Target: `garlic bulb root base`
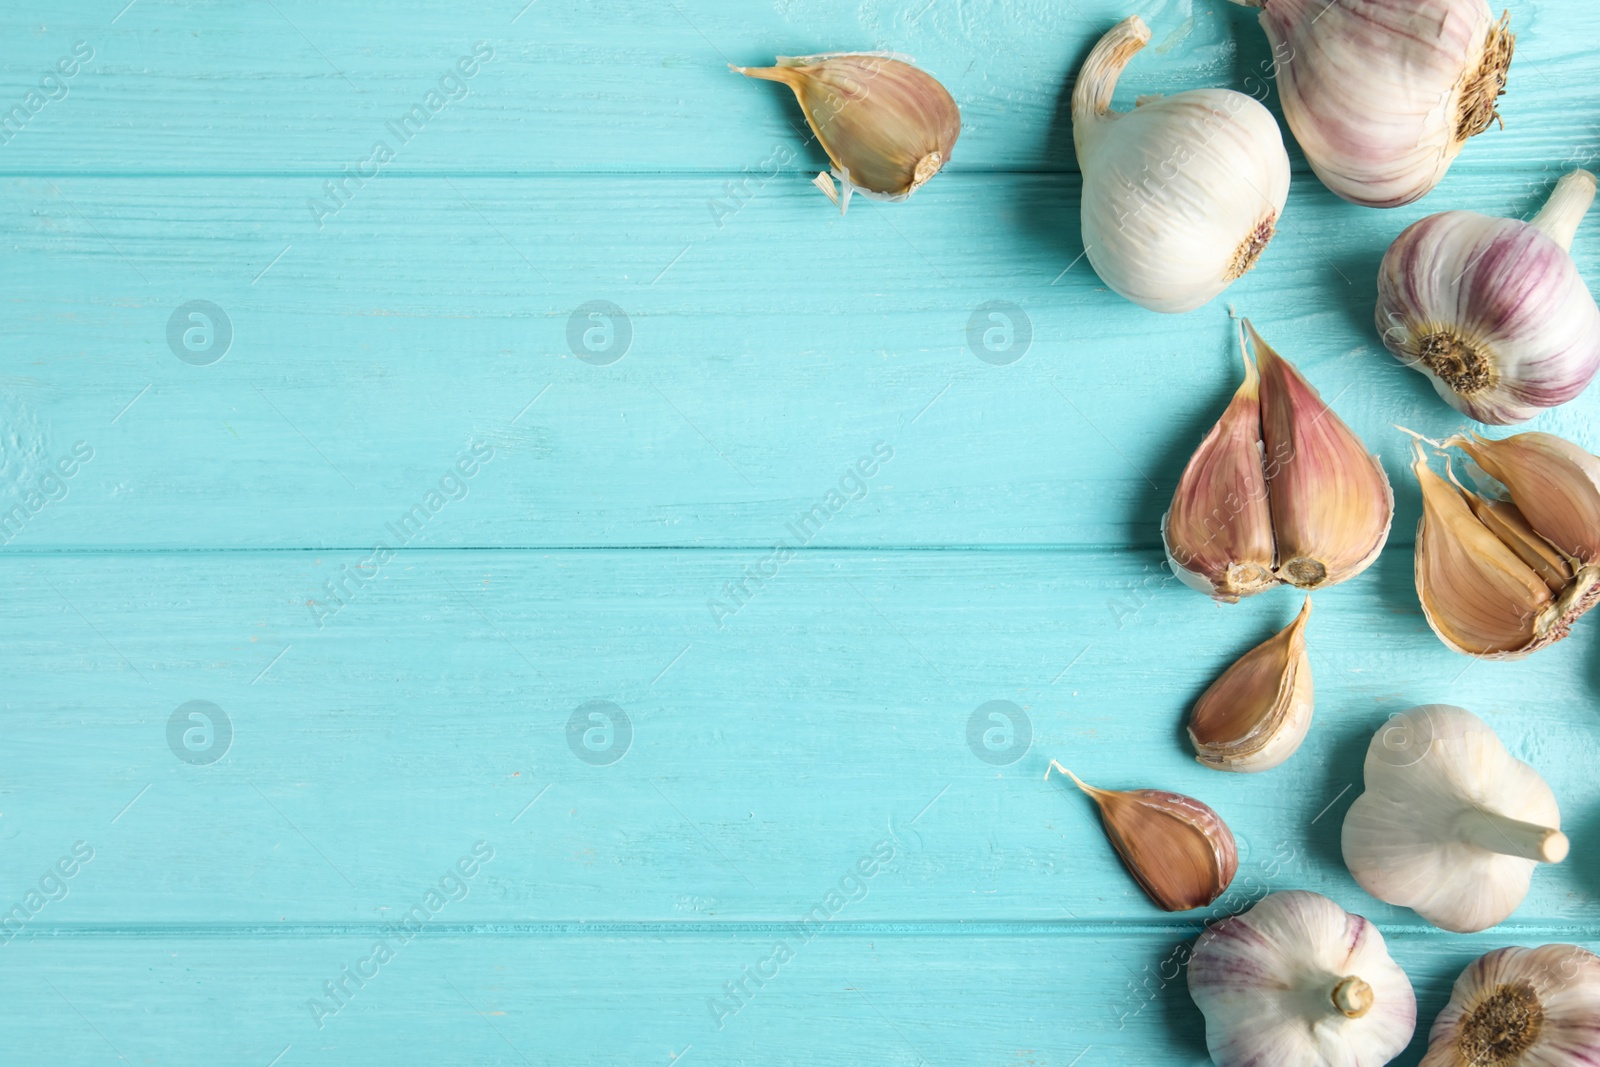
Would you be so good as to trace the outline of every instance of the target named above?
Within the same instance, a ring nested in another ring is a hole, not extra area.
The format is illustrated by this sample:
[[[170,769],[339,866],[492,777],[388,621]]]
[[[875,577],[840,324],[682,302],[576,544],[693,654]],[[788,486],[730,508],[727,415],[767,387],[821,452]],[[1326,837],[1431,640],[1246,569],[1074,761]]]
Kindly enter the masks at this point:
[[[1522,1062],[1522,1054],[1530,1050],[1538,1041],[1545,1024],[1544,1007],[1530,983],[1519,982],[1499,987],[1463,1018],[1456,1049],[1467,1064],[1514,1064]]]
[[[1228,282],[1235,281],[1253,269],[1275,234],[1275,226],[1278,216],[1276,211],[1268,211],[1265,217],[1237,248],[1229,264],[1225,277]]]
[[[1497,109],[1498,97],[1504,94],[1515,44],[1515,35],[1509,31],[1509,11],[1505,11],[1499,23],[1489,29],[1484,47],[1481,64],[1463,89],[1457,118],[1456,139],[1463,142],[1483,132],[1500,119]]]
[[[1461,336],[1450,327],[1444,327],[1414,338],[1402,347],[1402,357],[1424,366],[1465,400],[1489,391],[1499,386],[1500,375],[1492,359],[1476,345]]]

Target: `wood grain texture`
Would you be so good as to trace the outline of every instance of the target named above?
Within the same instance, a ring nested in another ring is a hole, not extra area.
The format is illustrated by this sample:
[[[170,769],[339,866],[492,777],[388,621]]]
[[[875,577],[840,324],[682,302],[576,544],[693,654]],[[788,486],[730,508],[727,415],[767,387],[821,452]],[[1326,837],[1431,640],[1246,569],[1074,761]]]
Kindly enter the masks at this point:
[[[0,118],[81,42],[91,53],[59,94],[0,137],[0,579],[8,594],[0,628],[0,1061],[57,1064],[933,1064],[1204,1065],[1203,1022],[1184,989],[1180,961],[1201,926],[1277,889],[1312,888],[1375,920],[1418,988],[1421,1032],[1397,1064],[1412,1066],[1460,968],[1493,946],[1574,940],[1600,950],[1599,623],[1520,664],[1475,663],[1447,652],[1422,621],[1409,574],[1418,500],[1396,423],[1439,436],[1462,421],[1379,347],[1371,321],[1378,257],[1404,225],[1445,207],[1529,216],[1562,171],[1600,155],[1599,10],[1578,3],[1522,2],[1506,127],[1477,138],[1427,201],[1388,213],[1353,209],[1317,186],[1298,153],[1285,225],[1257,270],[1198,313],[1157,317],[1111,296],[1080,258],[1078,181],[1061,99],[1094,38],[1129,10],[1105,0],[819,0],[357,5],[78,0],[0,10]],[[1309,632],[1318,714],[1302,753],[1267,775],[1223,776],[1195,763],[1180,733],[1187,707],[1225,666],[1299,610],[1288,590],[1222,609],[1165,574],[1156,530],[1184,461],[1234,389],[1239,366],[1229,307],[1253,320],[1385,459],[1400,504],[1391,546],[1362,578],[1318,596]],[[1370,736],[1392,712],[1433,700],[1469,705],[1555,787],[1574,849],[1500,929],[1450,936],[1364,894],[1342,866],[1337,839]],[[856,202],[842,219],[808,182],[823,160],[783,90],[730,75],[725,65],[842,48],[888,48],[917,56],[961,101],[965,129],[951,169],[900,206]],[[1043,772],[1053,757],[1100,786],[1176,788],[1221,810],[1240,841],[1241,872],[1230,894],[1200,914],[1158,913],[1121,868],[1084,797]],[[1159,0],[1143,12],[1155,33],[1117,97],[1222,84],[1253,91],[1269,50],[1250,12],[1221,0]],[[478,47],[463,89],[403,138],[392,126]],[[1597,393],[1536,422],[1600,452]],[[1019,309],[1032,340],[1015,360],[980,343],[990,327],[993,301]],[[230,335],[221,358],[211,344],[178,309],[201,299],[221,307]],[[1600,242],[1590,222],[1573,249],[1585,277],[1600,278]],[[396,955],[362,983],[342,977],[387,937]],[[380,139],[396,150],[375,176],[352,182]],[[755,984],[781,942],[794,956]]]

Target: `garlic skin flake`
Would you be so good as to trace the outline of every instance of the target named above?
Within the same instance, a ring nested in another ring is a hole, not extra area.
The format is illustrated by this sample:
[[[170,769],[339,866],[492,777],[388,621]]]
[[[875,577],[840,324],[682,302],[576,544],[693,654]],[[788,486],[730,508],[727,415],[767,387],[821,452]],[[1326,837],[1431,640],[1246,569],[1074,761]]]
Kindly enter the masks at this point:
[[[1110,791],[1091,787],[1053,760],[1050,767],[1068,775],[1099,807],[1106,834],[1127,869],[1158,908],[1168,912],[1189,910],[1209,905],[1227,889],[1237,871],[1237,849],[1233,834],[1213,809],[1190,797],[1159,790]]]
[[[1092,51],[1078,77],[1072,96],[1072,121],[1077,156],[1083,178],[1082,235],[1089,261],[1107,286],[1138,305],[1157,312],[1182,313],[1207,303],[1253,267],[1274,233],[1288,196],[1290,165],[1275,119],[1259,102],[1244,94],[1224,89],[1198,89],[1164,97],[1145,97],[1129,113],[1109,110],[1117,80],[1131,58],[1149,42],[1150,30],[1138,16],[1130,16],[1107,33]]]
[[[1342,854],[1353,876],[1369,894],[1388,903],[1411,908],[1432,925],[1455,932],[1472,933],[1496,925],[1512,914],[1525,897],[1536,865],[1563,861],[1569,851],[1554,793],[1534,769],[1512,756],[1487,724],[1467,710],[1447,705],[1424,705],[1395,716],[1380,729],[1369,746],[1364,767],[1366,790],[1349,809],[1342,830]]]
[[[1347,913],[1327,897],[1305,891],[1271,893],[1248,911],[1214,924],[1199,937],[1188,965],[1188,985],[1193,999],[1206,1017],[1207,1045],[1217,1067],[1381,1067],[1405,1049],[1416,1028],[1416,999],[1408,977],[1390,957],[1381,934],[1366,918]]]
[[[1423,505],[1415,552],[1415,581],[1425,617],[1436,634],[1452,650],[1484,659],[1520,659],[1569,635],[1572,625],[1600,601],[1600,459],[1551,434],[1525,433],[1498,441],[1471,434],[1449,438],[1441,447],[1457,446],[1510,493],[1510,501],[1489,500],[1457,482],[1446,458],[1448,481],[1433,472],[1419,440],[1413,466],[1422,489]]]
[[[1304,633],[1312,609],[1309,596],[1297,618],[1284,630],[1244,655],[1208,688],[1192,709],[1187,731],[1201,763],[1219,770],[1250,773],[1268,770],[1287,760],[1301,745],[1311,725],[1313,706],[1312,674]]]
[[[852,190],[879,200],[904,200],[948,163],[961,128],[960,110],[944,85],[906,60],[886,54],[830,53],[803,57],[778,57],[775,67],[731,67],[748,77],[784,83],[794,92],[809,125],[833,164],[833,176],[845,186],[844,197],[829,193],[845,210]]]
[[[1273,48],[1275,73],[1285,118],[1316,174],[1331,191],[1354,203],[1374,207],[1395,207],[1415,201],[1435,187],[1467,141],[1497,121],[1496,102],[1504,90],[1515,41],[1506,17],[1496,23],[1485,0],[1233,0],[1244,6],[1262,9],[1259,20]]]
[[[1441,397],[1462,413],[1481,422],[1498,425],[1520,423],[1580,395],[1600,370],[1600,310],[1569,254],[1572,240],[1596,193],[1596,176],[1578,169],[1562,178],[1544,208],[1529,222],[1457,210],[1435,214],[1409,226],[1388,249],[1379,273],[1376,323],[1384,344],[1401,362],[1427,376]]]
[[[1591,1067],[1600,1062],[1600,957],[1577,945],[1555,944],[1535,948],[1507,947],[1491,951],[1470,964],[1455,982],[1449,1002],[1430,1030],[1430,1046],[1419,1067]]]

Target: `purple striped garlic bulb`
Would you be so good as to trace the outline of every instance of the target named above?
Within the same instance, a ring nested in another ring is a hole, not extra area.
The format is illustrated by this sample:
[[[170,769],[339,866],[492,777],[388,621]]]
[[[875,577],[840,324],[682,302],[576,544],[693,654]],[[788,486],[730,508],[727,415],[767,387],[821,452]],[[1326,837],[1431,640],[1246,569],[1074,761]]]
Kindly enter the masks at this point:
[[[1600,1062],[1600,958],[1582,947],[1568,944],[1551,944],[1534,949],[1507,947],[1492,951],[1471,963],[1454,984],[1450,1001],[1432,1025],[1429,1047],[1420,1067],[1453,1067],[1483,1064],[1498,1067],[1593,1067]]]
[[[1529,222],[1455,210],[1429,216],[1407,228],[1387,251],[1379,273],[1376,323],[1386,347],[1407,365],[1426,375],[1446,402],[1473,419],[1495,425],[1517,424],[1578,396],[1600,370],[1600,311],[1568,252],[1578,226],[1595,198],[1596,177],[1580,169],[1561,178],[1545,207]]]
[[[1419,199],[1436,186],[1467,141],[1497,121],[1496,101],[1504,91],[1516,37],[1508,31],[1508,16],[1496,22],[1486,0],[1233,0],[1240,5],[1262,9],[1259,18],[1273,49],[1273,67],[1286,120],[1318,177],[1338,196],[1368,207],[1396,207]]]
[[[1272,893],[1246,912],[1214,924],[1199,937],[1188,965],[1188,989],[1206,1019],[1207,1046],[1217,1067],[1382,1067],[1407,1047],[1416,1027],[1416,1000],[1408,977],[1389,955],[1380,932],[1362,916],[1347,913],[1330,899],[1310,891]]]

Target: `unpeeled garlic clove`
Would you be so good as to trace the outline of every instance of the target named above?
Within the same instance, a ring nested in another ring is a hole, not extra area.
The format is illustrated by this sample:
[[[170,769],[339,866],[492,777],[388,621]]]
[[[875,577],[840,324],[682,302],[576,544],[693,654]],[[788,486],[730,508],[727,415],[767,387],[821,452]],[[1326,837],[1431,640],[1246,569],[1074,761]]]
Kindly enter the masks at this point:
[[[1459,447],[1492,477],[1504,485],[1529,525],[1554,548],[1582,564],[1600,564],[1600,458],[1551,433],[1528,432],[1497,441],[1474,434],[1457,435],[1446,440],[1443,445]]]
[[[1051,766],[1067,774],[1099,807],[1106,834],[1129,872],[1156,905],[1167,912],[1189,910],[1210,904],[1226,890],[1237,870],[1237,850],[1233,834],[1213,809],[1193,798],[1160,790],[1109,791],[1093,788],[1053,761]]]
[[[1566,637],[1575,622],[1600,600],[1600,488],[1600,460],[1554,435],[1529,433],[1498,441],[1472,436],[1455,436],[1444,443],[1465,450],[1485,473],[1503,484],[1512,499],[1492,502],[1451,479],[1452,485],[1432,471],[1419,441],[1413,466],[1421,486],[1424,507],[1415,550],[1415,579],[1425,618],[1450,649],[1482,658],[1518,659]]]
[[[1263,442],[1266,454],[1268,492],[1276,550],[1278,579],[1303,589],[1312,590],[1341,583],[1360,574],[1377,558],[1387,538],[1393,516],[1393,492],[1380,463],[1295,368],[1268,345],[1246,319],[1243,324],[1260,368]]]
[[[1581,169],[1562,177],[1546,206],[1530,221],[1491,217],[1468,211],[1449,211],[1427,217],[1407,228],[1386,251],[1378,279],[1377,327],[1385,346],[1403,363],[1425,375],[1443,399],[1474,420],[1501,425],[1522,422],[1579,395],[1600,370],[1600,311],[1569,253],[1574,233],[1595,198],[1596,178]]]
[[[1455,932],[1472,933],[1504,921],[1523,902],[1537,864],[1562,862],[1570,851],[1554,793],[1535,770],[1510,754],[1487,724],[1465,709],[1446,705],[1425,705],[1393,717],[1374,735],[1364,762],[1365,791],[1348,810],[1341,834],[1341,850],[1351,874],[1368,893],[1390,904],[1412,908],[1432,925]]]
[[[1291,167],[1276,120],[1250,96],[1227,89],[1197,89],[1162,97],[1143,97],[1131,112],[1113,112],[1110,105],[1119,75],[1150,39],[1150,30],[1138,16],[1131,16],[1113,27],[1095,46],[1081,70],[1072,94],[1072,130],[1082,177],[1082,235],[1088,260],[1109,288],[1141,306],[1158,312],[1179,313],[1204,305],[1254,266],[1273,236],[1287,200]]]
[[[1485,658],[1517,658],[1536,648],[1536,623],[1555,599],[1542,577],[1475,517],[1467,501],[1470,494],[1435,474],[1419,441],[1413,466],[1421,486],[1423,509],[1415,540],[1415,580],[1425,618],[1442,641],[1454,651]]]
[[[1285,118],[1317,176],[1337,195],[1364,206],[1393,207],[1419,199],[1438,183],[1466,142],[1496,121],[1496,100],[1504,91],[1515,40],[1504,17],[1496,23],[1486,0],[1233,0],[1263,10],[1259,18],[1273,48],[1273,64]]]
[[[948,91],[935,78],[906,61],[885,54],[833,53],[802,57],[778,57],[776,66],[763,68],[731,67],[745,76],[784,83],[795,93],[809,124],[834,166],[834,176],[845,185],[844,208],[852,188],[875,198],[903,200],[936,174],[948,161],[961,129],[959,109]]]
[[[1281,764],[1298,749],[1309,729],[1313,711],[1313,681],[1304,634],[1312,607],[1308,596],[1300,614],[1286,629],[1250,651],[1225,671],[1204,693],[1193,708],[1187,730],[1200,762],[1215,769],[1242,772],[1260,772]]]
[[[1278,584],[1273,572],[1274,551],[1265,475],[1261,458],[1259,376],[1246,355],[1246,378],[1226,410],[1186,466],[1163,524],[1163,539],[1170,565],[1182,582],[1230,604]]]
[[[1347,913],[1327,897],[1304,890],[1271,893],[1248,911],[1213,924],[1199,937],[1188,965],[1188,984],[1192,998],[1205,1016],[1208,1051],[1220,1067],[1376,1067],[1386,1064],[1406,1047],[1415,1031],[1416,1001],[1409,979],[1388,953],[1381,933],[1364,917]]]
[[[1429,1048],[1419,1067],[1519,1067],[1591,1067],[1600,1061],[1600,957],[1579,946],[1555,943],[1537,948],[1507,947],[1491,951],[1470,964],[1456,980],[1449,1002],[1432,1025]]]

